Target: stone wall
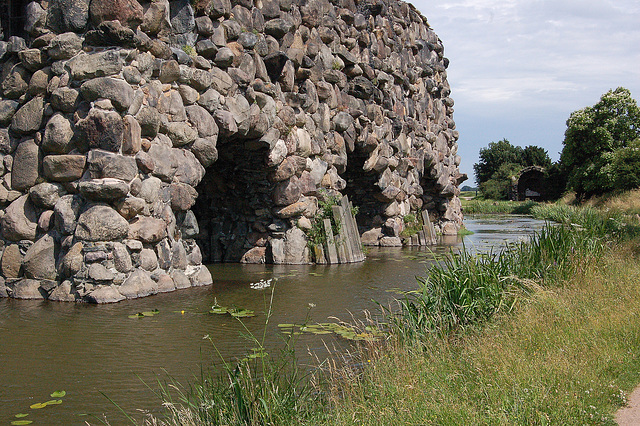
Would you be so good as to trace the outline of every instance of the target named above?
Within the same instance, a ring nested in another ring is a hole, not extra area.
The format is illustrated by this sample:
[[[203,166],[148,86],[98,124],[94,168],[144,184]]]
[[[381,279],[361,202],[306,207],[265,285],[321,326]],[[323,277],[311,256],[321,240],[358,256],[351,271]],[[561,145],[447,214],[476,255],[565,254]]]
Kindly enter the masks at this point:
[[[357,220],[366,245],[402,245],[403,216],[426,210],[442,234],[455,234],[462,222],[458,185],[466,177],[458,171],[457,140],[442,43],[413,5],[393,0],[151,0],[43,0],[26,3],[25,38],[13,36],[0,43],[0,214],[2,226],[0,296],[74,301],[111,302],[213,282],[204,261],[310,263],[305,232],[312,226],[320,198],[345,193],[361,209]]]

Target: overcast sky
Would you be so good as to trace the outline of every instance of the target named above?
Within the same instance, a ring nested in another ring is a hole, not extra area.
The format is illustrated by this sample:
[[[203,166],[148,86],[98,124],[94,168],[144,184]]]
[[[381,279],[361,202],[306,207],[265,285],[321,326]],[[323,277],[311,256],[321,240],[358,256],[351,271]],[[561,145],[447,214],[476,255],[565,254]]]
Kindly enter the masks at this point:
[[[470,177],[463,185],[476,185],[472,165],[478,161],[478,152],[490,142],[505,138],[517,146],[537,145],[546,149],[553,160],[558,160],[567,120],[571,112],[595,104],[603,93],[620,86],[628,88],[636,100],[640,99],[640,0],[470,0],[448,1],[417,0],[412,3],[427,17],[430,24],[445,46],[445,56],[449,58],[448,78],[455,103],[454,119],[460,133],[459,150],[462,160],[460,169]]]

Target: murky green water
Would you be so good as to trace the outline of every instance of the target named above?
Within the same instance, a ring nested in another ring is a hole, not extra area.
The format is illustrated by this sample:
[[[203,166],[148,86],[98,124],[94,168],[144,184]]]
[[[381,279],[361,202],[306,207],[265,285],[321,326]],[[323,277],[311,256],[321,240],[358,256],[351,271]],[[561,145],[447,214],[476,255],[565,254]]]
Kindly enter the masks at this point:
[[[201,365],[208,366],[219,360],[208,335],[226,360],[244,356],[252,345],[238,335],[242,330],[240,323],[232,317],[207,314],[215,300],[221,305],[255,310],[258,316],[242,320],[249,330],[259,336],[263,333],[270,290],[252,290],[249,283],[277,277],[272,307],[273,315],[266,329],[268,351],[275,353],[282,345],[283,336],[276,325],[280,323],[301,323],[309,316],[312,323],[363,318],[363,310],[370,310],[374,315],[379,311],[373,300],[386,304],[392,303],[398,292],[415,288],[415,275],[422,275],[431,262],[431,253],[445,253],[462,245],[460,239],[453,239],[433,249],[371,249],[366,261],[361,264],[329,266],[286,266],[219,264],[210,266],[215,282],[211,287],[189,289],[111,305],[88,305],[0,299],[0,424],[10,424],[16,413],[28,413],[34,425],[82,425],[86,421],[97,425],[105,412],[111,424],[125,424],[125,419],[102,393],[107,395],[130,414],[142,409],[158,413],[161,403],[143,383],[147,382],[154,391],[158,380],[165,381],[169,375],[182,383],[200,374]],[[476,251],[496,250],[506,242],[527,237],[542,226],[542,222],[525,217],[481,218],[466,218],[466,227],[476,233],[464,238],[465,248]],[[346,344],[334,337],[301,335],[297,346],[303,360],[310,360],[309,352],[322,358],[326,355],[325,342],[330,346]],[[32,404],[51,400],[50,394],[57,390],[67,391],[62,404],[35,410],[29,408]],[[141,319],[129,319],[129,315],[158,308],[159,314]]]

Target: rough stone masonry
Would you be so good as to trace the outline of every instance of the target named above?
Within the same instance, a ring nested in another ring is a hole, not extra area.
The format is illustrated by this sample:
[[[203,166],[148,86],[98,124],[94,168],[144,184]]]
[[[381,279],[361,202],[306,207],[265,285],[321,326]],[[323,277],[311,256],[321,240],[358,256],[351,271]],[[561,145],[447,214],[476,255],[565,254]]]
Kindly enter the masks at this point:
[[[427,211],[438,232],[455,235],[462,222],[458,185],[467,177],[459,173],[455,124],[442,43],[413,5],[394,0],[155,0],[41,0],[24,3],[24,32],[6,35],[0,46],[0,216],[1,220],[0,297],[28,298],[105,303],[213,283],[204,262],[219,261],[290,264],[312,262],[306,240],[321,199],[345,193],[360,210],[357,218],[364,245],[401,246],[405,217]]]

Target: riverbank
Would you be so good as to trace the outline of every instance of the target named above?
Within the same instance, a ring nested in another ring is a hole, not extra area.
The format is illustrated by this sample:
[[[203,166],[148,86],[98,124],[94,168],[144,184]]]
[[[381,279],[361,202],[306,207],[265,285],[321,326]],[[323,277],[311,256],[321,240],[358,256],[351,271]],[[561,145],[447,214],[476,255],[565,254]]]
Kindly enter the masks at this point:
[[[614,411],[626,403],[626,396],[638,382],[637,370],[640,365],[640,324],[636,310],[640,295],[640,267],[637,217],[618,211],[544,205],[536,207],[536,215],[560,221],[561,225],[549,227],[529,244],[519,244],[506,254],[473,258],[455,258],[444,268],[433,270],[422,282],[421,291],[410,295],[399,315],[392,316],[392,333],[387,343],[363,347],[360,355],[364,369],[331,371],[328,389],[319,387],[277,420],[279,424],[459,424],[561,424],[612,424]],[[237,399],[229,408],[240,414],[238,401],[254,410],[246,424],[268,423],[274,410],[269,404],[278,406],[279,396],[271,392],[270,399]],[[234,402],[233,385],[238,383],[238,376],[228,375],[225,394]],[[177,424],[178,410],[168,424]],[[211,397],[204,395],[199,407]],[[205,424],[194,417],[193,424]]]

